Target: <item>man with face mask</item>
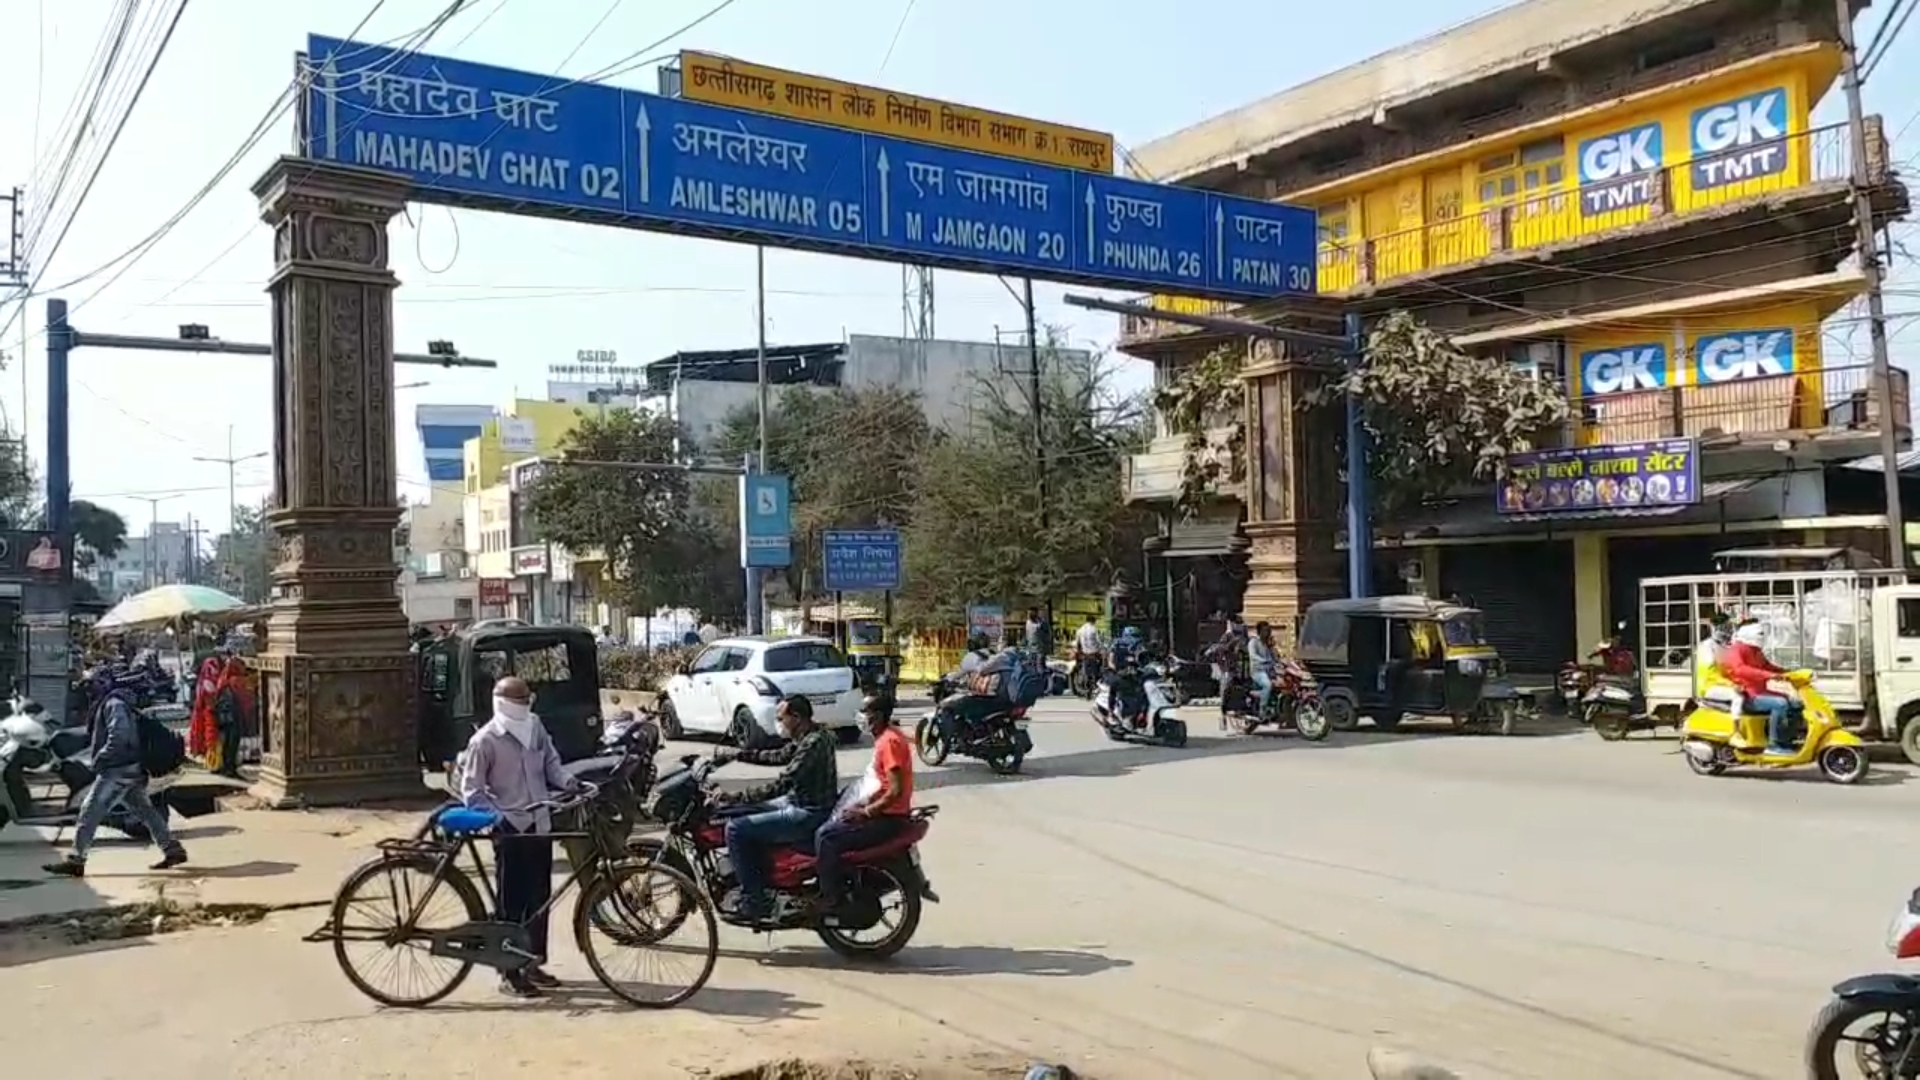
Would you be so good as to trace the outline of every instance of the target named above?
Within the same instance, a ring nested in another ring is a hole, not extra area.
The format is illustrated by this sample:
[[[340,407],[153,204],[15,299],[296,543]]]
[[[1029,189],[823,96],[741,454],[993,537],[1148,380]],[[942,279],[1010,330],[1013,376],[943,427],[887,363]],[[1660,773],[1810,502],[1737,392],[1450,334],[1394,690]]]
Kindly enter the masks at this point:
[[[560,983],[542,967],[548,951],[548,916],[541,912],[551,898],[553,863],[551,812],[534,808],[578,787],[578,781],[564,770],[561,758],[538,715],[532,711],[533,693],[525,680],[508,675],[493,685],[493,717],[476,731],[468,745],[460,778],[460,798],[467,807],[497,812],[502,818],[495,830],[497,917],[508,922],[529,923],[530,948],[539,959],[526,969],[502,976],[501,992],[517,997],[534,997]]]
[[[757,805],[756,811],[728,818],[725,831],[727,848],[740,882],[740,901],[734,915],[750,923],[764,922],[770,914],[767,896],[771,847],[810,839],[831,813],[838,799],[837,740],[832,731],[814,724],[812,703],[804,694],[791,694],[782,700],[777,717],[786,742],[776,748],[723,751],[719,758],[782,768],[782,772],[769,784],[718,800],[721,805]]]
[[[1766,658],[1764,651],[1764,632],[1758,620],[1748,619],[1735,629],[1733,644],[1721,661],[1721,667],[1746,697],[1746,708],[1768,714],[1768,755],[1790,756],[1797,752],[1792,733],[1802,713],[1802,707],[1789,688],[1784,691],[1775,689],[1775,682],[1785,671]]]

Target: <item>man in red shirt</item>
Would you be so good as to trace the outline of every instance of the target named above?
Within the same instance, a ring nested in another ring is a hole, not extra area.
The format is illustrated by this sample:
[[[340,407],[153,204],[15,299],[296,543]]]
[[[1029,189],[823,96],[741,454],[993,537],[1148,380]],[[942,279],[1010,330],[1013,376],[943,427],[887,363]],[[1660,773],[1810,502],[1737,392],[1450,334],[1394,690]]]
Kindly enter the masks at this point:
[[[832,816],[815,833],[816,871],[820,889],[821,909],[828,920],[842,901],[846,883],[839,862],[846,852],[884,843],[894,835],[908,819],[912,805],[913,783],[913,751],[909,739],[893,722],[894,700],[884,692],[866,698],[862,708],[864,722],[874,741],[874,755],[860,781],[842,796]]]
[[[1747,709],[1768,714],[1768,754],[1790,756],[1796,752],[1789,729],[1790,722],[1797,722],[1803,709],[1798,701],[1775,689],[1774,683],[1786,672],[1766,658],[1762,645],[1764,633],[1758,621],[1749,619],[1736,628],[1732,644],[1719,662],[1723,673],[1740,688],[1746,699]]]

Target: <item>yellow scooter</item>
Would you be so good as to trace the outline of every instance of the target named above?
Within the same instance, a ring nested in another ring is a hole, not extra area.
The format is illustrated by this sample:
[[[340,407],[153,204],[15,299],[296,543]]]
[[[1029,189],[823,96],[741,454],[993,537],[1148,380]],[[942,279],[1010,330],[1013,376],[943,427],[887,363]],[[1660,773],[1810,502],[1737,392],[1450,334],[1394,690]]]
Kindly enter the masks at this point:
[[[1785,755],[1766,752],[1765,716],[1745,711],[1736,719],[1724,708],[1698,701],[1681,728],[1683,755],[1692,771],[1701,776],[1719,776],[1731,767],[1791,768],[1813,764],[1828,781],[1840,784],[1856,784],[1869,773],[1869,761],[1862,739],[1840,726],[1829,701],[1812,684],[1812,672],[1798,669],[1780,677],[1798,689],[1804,709],[1806,731],[1796,753]],[[1745,745],[1734,746],[1736,731]]]

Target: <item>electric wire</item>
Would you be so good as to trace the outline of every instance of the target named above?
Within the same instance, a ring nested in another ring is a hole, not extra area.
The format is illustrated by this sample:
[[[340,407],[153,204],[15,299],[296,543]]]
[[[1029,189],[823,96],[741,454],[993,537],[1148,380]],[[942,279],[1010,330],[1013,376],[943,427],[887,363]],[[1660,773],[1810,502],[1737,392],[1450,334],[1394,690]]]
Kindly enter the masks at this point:
[[[241,162],[298,100],[302,84],[295,79],[286,86],[249,135],[216,174],[170,217],[152,232],[111,260],[58,286],[41,291],[36,284],[24,294],[12,317],[0,329],[1,336],[25,310],[25,301],[34,297],[65,291],[110,271],[113,275],[70,308],[70,315],[102,294],[187,217]],[[444,14],[410,36],[421,39],[444,24]],[[447,11],[458,11],[469,0],[454,0]],[[378,0],[361,25],[384,5],[385,0]]]
[[[26,223],[27,247],[30,257],[35,253],[48,220],[56,213],[89,132],[96,129],[95,120],[112,76],[133,25],[132,17],[137,5],[128,0],[121,9],[100,75],[87,95],[84,110],[69,138],[57,172],[53,177],[44,204],[39,200],[37,188],[35,203]]]
[[[1857,61],[1858,75],[1863,83],[1880,64],[1904,28],[1916,5],[1910,0],[1895,0]]]
[[[62,224],[47,252],[45,261],[49,265],[70,232],[82,206],[90,195],[115,147],[124,131],[175,33],[188,6],[188,0],[179,0],[154,53],[141,75],[125,110],[121,112],[108,137],[104,148],[75,199],[73,211]],[[35,288],[44,272],[42,268],[29,283],[29,293]]]
[[[28,188],[37,192],[48,172],[63,155],[51,151],[55,147],[77,140],[82,135],[78,125],[87,103],[104,83],[107,72],[103,66],[116,38],[130,16],[134,6],[133,0],[121,0],[119,8],[108,19],[73,96],[56,125],[48,144],[49,153],[42,155],[36,149],[36,159],[29,171]]]

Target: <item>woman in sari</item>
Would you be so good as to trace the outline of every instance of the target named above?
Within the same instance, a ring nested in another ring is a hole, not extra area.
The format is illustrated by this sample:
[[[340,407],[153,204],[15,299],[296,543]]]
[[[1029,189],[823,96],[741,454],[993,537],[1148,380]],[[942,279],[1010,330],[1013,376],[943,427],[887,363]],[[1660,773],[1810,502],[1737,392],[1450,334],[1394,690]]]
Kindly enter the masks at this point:
[[[217,737],[208,761],[209,770],[228,777],[238,777],[241,760],[241,744],[251,727],[252,708],[245,663],[240,657],[228,657],[219,674],[211,707]]]
[[[197,674],[192,700],[188,738],[188,749],[190,754],[212,767],[209,755],[216,752],[219,734],[213,710],[214,701],[228,658],[224,653],[216,652],[202,661]]]

